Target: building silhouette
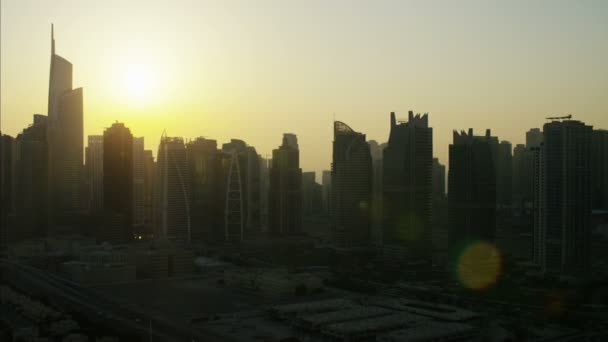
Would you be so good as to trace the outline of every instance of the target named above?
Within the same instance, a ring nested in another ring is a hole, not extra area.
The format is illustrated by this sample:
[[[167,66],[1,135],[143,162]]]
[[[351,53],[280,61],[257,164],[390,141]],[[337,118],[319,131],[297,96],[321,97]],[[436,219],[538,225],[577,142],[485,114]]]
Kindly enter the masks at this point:
[[[132,146],[133,166],[132,180],[133,184],[133,191],[132,189],[133,197],[133,222],[134,232],[142,232],[145,220],[144,217],[144,156],[145,142],[144,137],[134,137]],[[142,234],[135,234],[138,235]]]
[[[608,211],[608,130],[594,130],[592,134],[591,158],[592,172],[592,209]]]
[[[469,129],[468,133],[453,131],[453,142],[449,147],[448,194],[448,218],[449,222],[448,245],[450,261],[455,261],[454,257],[466,246],[477,241],[494,241],[496,225],[496,179],[495,164],[493,160],[493,145],[496,139],[490,136],[490,129],[486,130],[486,136],[473,136],[473,130]]]
[[[48,141],[48,175],[50,216],[53,227],[58,232],[65,232],[66,227],[73,224],[73,218],[80,213],[86,202],[82,200],[83,139],[83,97],[82,88],[72,89],[72,64],[68,61],[55,53],[55,41],[52,29],[51,36],[51,59],[49,84],[47,137]]]
[[[387,144],[386,143],[380,144],[374,140],[368,142],[372,159],[373,176],[372,187],[371,222],[372,227],[371,229],[372,243],[378,246],[382,244],[382,223],[383,183],[383,152]]]
[[[156,179],[157,186],[155,191],[157,220],[155,235],[156,236],[182,243],[190,243],[192,238],[191,223],[191,213],[189,203],[188,190],[188,181],[189,177],[186,150],[183,139],[176,137],[169,137],[162,135],[157,156]]]
[[[332,203],[331,207],[332,219],[332,238],[335,245],[344,247],[365,246],[370,244],[372,180],[372,161],[369,146],[365,139],[365,134],[360,133],[353,130],[343,122],[335,121],[334,126],[333,156],[332,160],[331,195]]]
[[[432,194],[433,198],[441,198],[445,197],[446,192],[445,191],[445,184],[446,170],[445,165],[441,164],[438,158],[433,158],[432,171],[432,179],[433,189]]]
[[[512,192],[513,190],[512,198],[515,209],[519,209],[532,208],[533,197],[534,191],[533,182],[534,152],[523,144],[518,144],[514,149],[513,154],[512,167],[513,165],[512,176]]]
[[[446,167],[439,162],[438,158],[433,158],[432,175],[432,179],[433,189],[432,194],[433,202],[432,213],[433,211],[432,222],[433,227],[432,232],[433,248],[437,255],[443,259],[447,250],[448,238],[448,203],[446,193]]]
[[[8,135],[3,134],[0,131],[0,214],[0,257],[6,251],[8,236],[9,215],[13,210],[13,160],[14,138]]]
[[[47,236],[48,230],[48,205],[46,198],[48,191],[48,145],[47,141],[48,123],[47,116],[34,114],[33,123],[15,138],[14,180],[15,184],[14,192],[15,210],[18,230],[11,232],[9,238],[19,240],[29,238],[39,238]]]
[[[407,122],[398,122],[394,113],[390,113],[390,134],[388,144],[384,150],[383,161],[383,240],[385,257],[389,254],[394,254],[402,262],[417,260],[425,260],[430,261],[432,248],[432,220],[433,160],[432,129],[428,124],[428,115],[415,114],[409,110]]]
[[[506,141],[501,141],[500,144],[496,144],[494,154],[496,177],[496,184],[497,188],[496,192],[497,200],[497,206],[500,208],[510,209],[512,202],[512,146],[510,142]]]
[[[224,228],[224,241],[237,242],[257,236],[260,232],[261,226],[261,213],[260,158],[254,147],[248,146],[243,140],[233,139],[228,143],[223,144],[222,149],[224,156],[223,166],[226,177],[225,185]]]
[[[88,143],[85,152],[85,177],[88,189],[87,191],[89,200],[88,207],[90,213],[98,213],[103,210],[103,188],[104,184],[103,173],[103,153],[104,149],[103,142],[103,135],[90,135],[88,138]]]
[[[323,215],[322,190],[322,186],[316,182],[316,172],[312,171],[302,173],[302,182],[301,186],[302,192],[302,216],[305,218],[310,218],[314,220]]]
[[[331,181],[332,179],[331,170],[322,170],[322,195],[323,207],[323,211],[326,216],[331,216]]]
[[[574,119],[563,121],[553,121],[543,126],[543,144],[536,150],[535,185],[534,258],[546,275],[587,276],[590,269],[591,205],[591,161],[592,127]]]
[[[296,235],[300,234],[302,230],[303,200],[303,184],[302,171],[299,165],[299,152],[296,135],[292,134],[284,134],[282,145],[278,148],[273,150],[273,155],[269,172],[269,178],[270,182],[269,191],[269,231],[271,235],[278,236]]]
[[[155,175],[156,177],[156,163],[153,156],[153,152],[150,150],[144,150],[144,161],[143,159],[144,167],[144,227],[148,237],[152,237],[154,233],[153,230],[154,222],[154,190],[156,182]]]
[[[111,224],[107,224],[102,228],[103,232],[97,236],[101,239],[106,239],[110,242],[119,243],[124,243],[133,239],[133,217],[134,200],[133,191],[134,187],[133,180],[133,137],[130,130],[122,123],[116,122],[109,128],[105,129],[103,140],[103,194],[105,219],[110,218]]]
[[[543,132],[538,128],[532,128],[526,132],[526,147],[529,148],[539,147],[543,141]]]
[[[222,153],[217,147],[217,141],[200,137],[187,143],[186,147],[189,172],[189,189],[191,213],[192,237],[192,241],[198,243],[221,239],[222,228],[224,219],[223,214],[224,205],[221,200],[223,196],[223,191],[224,175],[222,167]]]

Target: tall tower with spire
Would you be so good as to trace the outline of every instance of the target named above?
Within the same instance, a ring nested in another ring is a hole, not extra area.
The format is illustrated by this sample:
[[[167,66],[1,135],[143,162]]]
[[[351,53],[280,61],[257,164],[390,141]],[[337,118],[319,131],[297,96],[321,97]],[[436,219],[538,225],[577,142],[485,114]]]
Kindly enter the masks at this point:
[[[48,110],[48,130],[47,134],[49,153],[49,200],[50,208],[49,212],[51,227],[60,232],[59,227],[66,227],[73,218],[75,213],[81,212],[83,205],[81,199],[83,159],[83,103],[82,88],[72,89],[72,64],[62,57],[56,54],[54,34],[54,29],[52,24],[51,29],[51,59],[49,85]]]

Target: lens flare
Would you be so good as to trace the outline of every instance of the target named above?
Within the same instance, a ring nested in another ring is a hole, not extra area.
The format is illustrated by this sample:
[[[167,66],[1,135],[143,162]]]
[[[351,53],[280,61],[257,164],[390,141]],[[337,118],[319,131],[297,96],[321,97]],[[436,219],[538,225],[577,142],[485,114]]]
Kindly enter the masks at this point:
[[[456,270],[458,279],[463,286],[475,290],[485,289],[494,285],[497,281],[500,275],[502,267],[501,255],[497,248],[493,245],[487,242],[481,241],[477,241],[467,246],[459,257]]]

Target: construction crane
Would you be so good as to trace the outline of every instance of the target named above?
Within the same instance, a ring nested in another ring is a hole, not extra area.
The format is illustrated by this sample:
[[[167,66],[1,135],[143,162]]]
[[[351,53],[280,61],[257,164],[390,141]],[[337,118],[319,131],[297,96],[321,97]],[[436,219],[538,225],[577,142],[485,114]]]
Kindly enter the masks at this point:
[[[572,114],[569,114],[569,115],[558,117],[548,117],[545,119],[550,120],[567,120],[572,118]]]

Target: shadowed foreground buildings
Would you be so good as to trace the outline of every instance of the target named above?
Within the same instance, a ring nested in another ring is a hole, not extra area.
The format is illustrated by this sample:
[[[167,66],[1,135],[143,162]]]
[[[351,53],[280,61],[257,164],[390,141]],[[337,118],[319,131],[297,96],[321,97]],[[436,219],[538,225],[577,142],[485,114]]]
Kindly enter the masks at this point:
[[[449,216],[449,230],[448,237],[450,260],[454,262],[454,257],[466,246],[477,241],[494,241],[496,222],[496,185],[495,166],[492,156],[493,137],[490,136],[490,130],[486,130],[486,136],[473,136],[473,130],[469,129],[468,133],[454,131],[453,142],[449,147],[448,196]]]
[[[392,256],[391,261],[386,261],[392,265],[414,260],[425,260],[430,262],[432,247],[431,243],[432,233],[432,172],[433,162],[432,129],[428,125],[428,115],[415,114],[410,110],[407,122],[397,122],[394,112],[390,115],[390,134],[388,144],[384,150],[383,163],[383,240],[385,257]],[[398,259],[396,263],[394,258]]]
[[[54,231],[61,233],[73,231],[74,216],[80,214],[84,206],[82,199],[83,139],[83,101],[82,88],[72,89],[72,64],[65,59],[55,54],[55,40],[52,32],[51,60],[49,85],[47,134],[48,142],[48,175],[50,216]]]
[[[552,275],[589,276],[590,264],[591,210],[591,152],[592,128],[579,121],[567,120],[563,121],[553,121],[543,126],[543,143],[537,151],[535,182],[535,228],[534,234],[535,244],[534,257],[544,273]]]
[[[331,208],[332,212],[332,232],[334,244],[338,246],[364,246],[370,244],[370,220],[372,188],[372,164],[369,146],[366,142],[364,134],[356,132],[342,122],[334,121],[334,133],[332,167],[332,186],[331,190],[332,202]]]
[[[296,135],[291,134],[284,134],[282,145],[277,149],[273,150],[273,156],[269,173],[270,180],[269,195],[269,231],[271,235],[279,236],[292,235],[297,235],[301,233],[302,223],[302,171],[299,165],[299,152]]]
[[[8,135],[5,135],[0,132],[0,211],[0,256],[2,256],[7,246],[8,232],[8,218],[13,209],[13,152],[14,138]]]

